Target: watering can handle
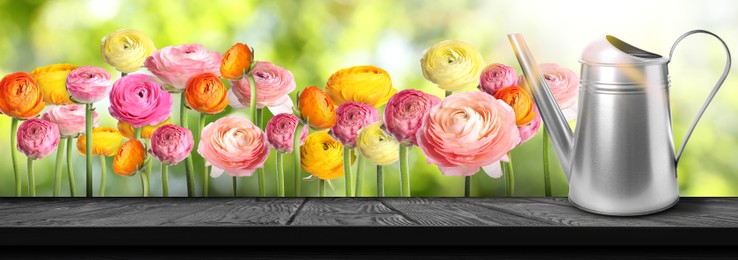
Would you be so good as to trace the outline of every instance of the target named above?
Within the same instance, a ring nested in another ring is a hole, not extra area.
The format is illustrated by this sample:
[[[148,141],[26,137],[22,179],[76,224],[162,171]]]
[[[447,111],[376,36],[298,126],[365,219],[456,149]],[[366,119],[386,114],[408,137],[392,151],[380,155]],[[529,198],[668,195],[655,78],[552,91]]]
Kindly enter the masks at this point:
[[[710,103],[713,99],[727,77],[730,70],[731,64],[731,57],[730,52],[727,45],[720,37],[713,33],[705,30],[694,30],[686,33],[681,36],[677,39],[673,45],[669,54],[669,60],[671,61],[673,53],[677,45],[685,38],[693,34],[700,33],[708,34],[718,39],[722,44],[724,48],[727,57],[725,67],[723,73],[713,88],[704,104],[703,104],[694,120],[692,122],[690,127],[687,132],[677,153],[676,156],[675,164],[679,164],[678,163],[682,154],[691,135],[699,121],[701,117]]]

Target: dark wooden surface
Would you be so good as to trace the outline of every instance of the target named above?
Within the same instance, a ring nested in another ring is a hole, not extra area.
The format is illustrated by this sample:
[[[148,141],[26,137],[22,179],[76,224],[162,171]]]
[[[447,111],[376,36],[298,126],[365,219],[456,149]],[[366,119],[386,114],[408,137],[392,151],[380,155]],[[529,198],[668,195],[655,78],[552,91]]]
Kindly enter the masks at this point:
[[[720,239],[720,236],[738,237],[738,198],[682,198],[676,206],[662,213],[638,217],[612,217],[596,215],[576,209],[564,198],[207,198],[92,198],[2,198],[0,203],[0,242],[5,245],[24,244],[89,244],[112,245],[120,244],[157,245],[247,244],[272,245],[284,244],[305,245],[323,245],[327,244],[360,245],[368,243],[387,245],[502,245],[506,244],[569,245],[679,245],[683,244],[728,245],[738,244],[737,239]]]

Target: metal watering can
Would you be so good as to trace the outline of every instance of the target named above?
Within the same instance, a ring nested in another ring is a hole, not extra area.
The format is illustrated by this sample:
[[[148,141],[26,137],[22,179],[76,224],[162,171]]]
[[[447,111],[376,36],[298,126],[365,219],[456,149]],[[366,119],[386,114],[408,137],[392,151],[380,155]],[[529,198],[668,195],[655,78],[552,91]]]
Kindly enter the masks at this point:
[[[581,65],[578,120],[576,132],[572,132],[527,45],[521,34],[509,34],[508,38],[516,55],[547,129],[569,184],[569,201],[578,208],[598,214],[622,216],[644,215],[665,210],[676,204],[679,198],[676,167],[692,132],[705,110],[728,75],[731,63],[729,49],[723,40],[713,33],[702,30],[695,30],[686,33],[677,39],[672,47],[668,58],[640,49],[609,35],[588,45],[581,56]],[[686,37],[696,33],[704,33],[715,37],[721,42],[727,55],[727,59],[724,71],[691,125],[677,153],[674,148],[669,93],[668,64],[678,43]]]

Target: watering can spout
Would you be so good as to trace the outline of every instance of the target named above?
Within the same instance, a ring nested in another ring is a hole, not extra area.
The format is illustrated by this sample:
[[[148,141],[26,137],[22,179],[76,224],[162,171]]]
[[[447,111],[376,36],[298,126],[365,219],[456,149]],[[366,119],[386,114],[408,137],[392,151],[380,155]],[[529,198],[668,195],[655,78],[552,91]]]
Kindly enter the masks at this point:
[[[526,80],[530,89],[525,89],[533,94],[534,99],[550,137],[555,150],[567,179],[570,180],[570,171],[573,147],[573,132],[558,105],[538,65],[530,52],[522,34],[517,33],[507,35],[515,53]]]

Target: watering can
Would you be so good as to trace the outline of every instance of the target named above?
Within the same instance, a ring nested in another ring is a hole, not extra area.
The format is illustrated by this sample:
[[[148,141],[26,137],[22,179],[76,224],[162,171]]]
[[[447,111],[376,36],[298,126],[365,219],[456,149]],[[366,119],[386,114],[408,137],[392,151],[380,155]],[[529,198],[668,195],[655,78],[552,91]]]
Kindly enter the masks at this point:
[[[557,103],[540,69],[521,34],[509,34],[508,38],[516,55],[547,130],[569,184],[569,201],[578,208],[597,214],[620,216],[630,216],[650,214],[670,208],[680,199],[677,181],[677,165],[691,134],[705,110],[728,75],[731,63],[729,49],[722,39],[709,31],[693,30],[679,37],[673,45],[668,58],[635,47],[613,36],[608,36],[590,43],[585,49],[580,60],[581,65],[578,113],[576,131],[572,131]],[[708,34],[718,39],[724,47],[727,57],[724,71],[690,126],[677,153],[674,148],[669,92],[668,64],[678,43],[686,37],[697,33]]]

